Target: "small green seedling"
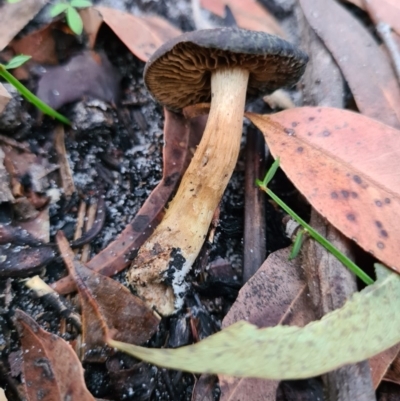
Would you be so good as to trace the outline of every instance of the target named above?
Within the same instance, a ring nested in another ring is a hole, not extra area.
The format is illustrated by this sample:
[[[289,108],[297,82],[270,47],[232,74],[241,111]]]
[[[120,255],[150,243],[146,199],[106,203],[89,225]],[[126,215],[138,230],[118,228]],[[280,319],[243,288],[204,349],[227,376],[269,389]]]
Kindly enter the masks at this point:
[[[257,179],[256,184],[265,192],[287,213],[298,223],[300,224],[307,233],[310,236],[314,239],[337,258],[342,263],[363,281],[367,285],[373,284],[373,279],[369,276],[353,262],[326,239],[322,236],[308,224],[282,201],[278,196],[267,187],[268,184],[279,167],[279,158],[277,158],[267,173],[263,181]],[[301,238],[295,242],[295,248],[292,252],[292,254],[298,253],[298,251],[301,245]]]
[[[56,3],[51,7],[50,12],[51,17],[55,17],[63,13],[65,14],[67,23],[71,30],[77,35],[81,35],[83,30],[83,23],[77,9],[90,7],[92,6],[92,2],[88,0],[70,0],[69,2],[65,1],[60,1]]]
[[[5,80],[16,88],[24,98],[34,105],[45,114],[56,119],[65,124],[70,125],[70,121],[64,116],[59,113],[45,103],[36,96],[11,74],[7,70],[13,69],[19,67],[32,57],[31,56],[23,55],[18,55],[13,58],[6,64],[0,64],[0,77],[4,78]]]

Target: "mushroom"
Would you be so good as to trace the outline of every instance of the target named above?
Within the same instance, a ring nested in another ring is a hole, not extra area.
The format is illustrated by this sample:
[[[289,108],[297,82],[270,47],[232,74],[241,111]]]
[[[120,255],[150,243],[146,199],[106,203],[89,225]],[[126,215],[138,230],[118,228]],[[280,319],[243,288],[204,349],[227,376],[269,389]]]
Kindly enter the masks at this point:
[[[174,198],[170,203],[162,221],[151,236],[140,249],[127,275],[128,282],[134,286],[140,296],[163,315],[171,314],[182,305],[184,292],[184,279],[199,253],[204,242],[214,213],[220,201],[235,167],[240,149],[245,101],[247,96],[269,93],[279,88],[293,86],[303,73],[307,60],[307,55],[282,39],[265,33],[232,28],[217,28],[186,33],[163,44],[148,60],[144,73],[144,80],[148,89],[159,102],[171,110],[179,111],[188,106],[211,100],[210,112],[204,134],[184,175]]]

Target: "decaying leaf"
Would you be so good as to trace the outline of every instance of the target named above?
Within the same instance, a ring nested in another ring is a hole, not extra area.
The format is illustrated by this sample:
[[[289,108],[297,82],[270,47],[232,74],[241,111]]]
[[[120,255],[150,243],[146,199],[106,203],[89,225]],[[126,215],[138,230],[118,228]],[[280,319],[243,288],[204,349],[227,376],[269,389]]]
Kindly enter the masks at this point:
[[[115,9],[104,7],[96,7],[95,9],[99,12],[103,18],[104,23],[108,25],[133,54],[141,60],[146,62],[151,54],[163,43],[172,38],[181,34],[180,30],[174,27],[168,21],[156,16],[144,16],[140,17],[125,13]]]
[[[41,329],[35,321],[22,311],[17,310],[14,319],[19,335],[22,347],[23,367],[24,382],[27,396],[29,400],[53,401],[95,401],[94,397],[90,394],[85,385],[82,367],[75,353],[68,343],[62,339]]]
[[[294,184],[304,195],[314,208],[345,235],[355,241],[363,248],[395,270],[400,271],[398,252],[400,240],[397,224],[400,219],[400,175],[392,173],[397,169],[400,152],[399,131],[359,114],[339,109],[305,107],[280,112],[270,116],[264,116],[248,113],[248,118],[263,132],[272,154],[280,157],[282,168]]]
[[[254,325],[241,321],[196,344],[176,349],[150,349],[116,341],[109,340],[108,344],[143,360],[169,368],[195,372],[217,373],[241,377],[254,377],[280,380],[313,377],[350,363],[356,363],[379,353],[400,341],[400,318],[397,301],[400,288],[400,276],[396,273],[392,273],[381,265],[377,265],[378,280],[374,284],[355,294],[343,307],[324,316],[321,320],[310,323],[303,328],[292,326],[279,326],[261,329]]]
[[[14,52],[16,54],[26,54],[31,56],[32,60],[38,63],[52,65],[58,64],[58,60],[55,36],[54,33],[57,30],[61,30],[64,25],[64,23],[60,21],[53,21],[48,25],[21,38],[15,39],[10,43],[10,47]]]
[[[2,84],[0,82],[0,112],[1,114],[9,102],[11,98],[11,96]]]
[[[164,137],[165,146],[163,153],[163,178],[152,192],[135,217],[115,240],[87,263],[87,267],[107,276],[114,275],[129,265],[136,250],[141,246],[151,233],[156,225],[161,219],[161,214],[166,203],[175,189],[185,168],[189,154],[189,139],[203,132],[206,119],[201,117],[188,121],[181,115],[165,110]],[[67,293],[74,290],[74,284],[70,276],[68,276],[51,285],[58,293]]]
[[[107,102],[111,104],[115,104],[119,102],[120,87],[119,89],[120,77],[117,71],[112,65],[105,54],[101,52],[97,53],[93,51],[86,51],[70,59],[67,64],[60,66],[47,67],[46,71],[38,82],[37,95],[40,99],[53,108],[58,109],[68,103],[80,100],[85,96],[93,97]]]
[[[0,6],[0,51],[4,49],[8,44],[30,20],[34,18],[37,13],[41,10],[48,1],[49,0],[26,0],[26,1],[15,3],[2,2]]]
[[[396,78],[387,55],[378,45],[373,37],[359,21],[334,0],[320,0],[316,2],[312,0],[300,0],[301,7],[310,25],[321,39],[332,54],[340,68],[348,83],[360,112],[394,127],[400,128],[400,89]]]
[[[229,6],[237,22],[237,25],[241,28],[258,31],[262,31],[285,38],[285,34],[276,20],[264,7],[254,0],[249,0],[245,1],[241,0],[201,0],[201,6],[222,18],[225,14],[225,5]]]
[[[74,259],[74,254],[61,231],[57,235],[57,242],[64,261],[75,282],[80,296],[82,309],[82,330],[84,354],[86,360],[96,351],[104,348],[106,338],[110,337],[137,344],[141,344],[150,339],[157,329],[160,319],[139,298],[130,293],[128,289],[118,282],[95,272]]]
[[[390,366],[395,359],[398,354],[400,350],[400,344],[396,344],[396,345],[377,355],[371,358],[369,361],[371,369],[371,374],[375,390],[378,387],[382,380],[390,369]]]
[[[251,279],[242,287],[236,300],[223,321],[223,329],[241,320],[244,320],[261,328],[275,326],[279,324],[302,326],[315,319],[308,297],[308,290],[299,259],[288,261],[290,249],[282,249],[271,254]],[[279,381],[250,378],[238,378],[219,375],[221,392],[221,401],[243,400],[250,399],[254,401],[275,401]]]

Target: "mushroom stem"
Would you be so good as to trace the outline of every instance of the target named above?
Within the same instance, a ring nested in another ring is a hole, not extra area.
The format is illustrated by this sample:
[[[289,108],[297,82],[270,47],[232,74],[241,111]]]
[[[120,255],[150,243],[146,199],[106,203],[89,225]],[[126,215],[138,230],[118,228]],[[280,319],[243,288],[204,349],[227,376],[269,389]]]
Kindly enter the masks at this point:
[[[128,273],[128,281],[135,286],[141,296],[158,309],[159,313],[168,314],[174,312],[173,297],[166,295],[166,299],[156,299],[150,294],[151,288],[145,288],[150,282],[159,283],[165,281],[173,286],[175,295],[179,295],[179,288],[199,253],[204,242],[214,213],[222,197],[236,164],[240,148],[245,100],[249,74],[247,70],[237,67],[220,69],[212,73],[211,78],[212,95],[210,112],[204,134],[192,160],[183,177],[176,195],[169,205],[164,218],[152,235],[141,248]],[[180,307],[178,297],[175,306]]]

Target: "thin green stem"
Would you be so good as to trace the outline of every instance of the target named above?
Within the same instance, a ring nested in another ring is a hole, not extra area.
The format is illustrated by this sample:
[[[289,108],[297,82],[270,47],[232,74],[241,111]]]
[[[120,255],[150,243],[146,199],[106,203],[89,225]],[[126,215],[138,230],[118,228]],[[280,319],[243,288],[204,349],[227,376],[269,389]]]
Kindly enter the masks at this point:
[[[290,208],[273,192],[263,184],[263,182],[257,179],[257,183],[261,189],[267,193],[280,207],[302,226],[305,228],[309,235],[322,245],[326,249],[332,254],[367,285],[373,284],[373,279],[368,275],[352,261],[342,253],[333,245],[308,224]]]
[[[10,73],[5,69],[4,65],[0,64],[0,76],[4,78],[8,82],[14,86],[21,94],[27,100],[33,104],[44,113],[52,117],[57,119],[61,122],[67,125],[71,125],[71,122],[64,116],[56,111],[41,100],[30,91],[19,81]]]

